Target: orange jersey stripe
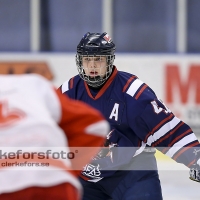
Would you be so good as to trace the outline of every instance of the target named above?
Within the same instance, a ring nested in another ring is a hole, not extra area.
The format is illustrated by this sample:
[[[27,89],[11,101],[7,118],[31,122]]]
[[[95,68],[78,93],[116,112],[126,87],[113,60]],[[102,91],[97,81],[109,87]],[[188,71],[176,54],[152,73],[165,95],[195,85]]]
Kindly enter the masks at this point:
[[[74,78],[73,76],[70,80],[70,89],[72,89],[74,84]]]
[[[192,130],[190,129],[186,131],[177,137],[169,144],[168,145],[169,147],[173,145],[175,142],[181,138],[182,138],[187,134],[190,132],[192,132]],[[183,122],[182,121],[182,123],[183,123]]]
[[[188,146],[183,148],[177,155],[173,156],[173,159],[176,160],[177,160],[178,157],[184,152],[190,148],[188,147],[193,147],[199,144],[198,140],[197,142],[194,143]]]
[[[129,79],[125,85],[123,89],[123,91],[124,93],[131,82],[134,78],[137,78],[137,76],[133,76],[130,78]]]
[[[142,93],[148,86],[145,84],[140,90],[135,97],[136,100],[139,98]]]
[[[173,118],[171,117],[175,116],[172,114],[171,113],[168,117],[163,120],[156,126],[155,126],[151,132],[149,132],[145,138],[145,141],[144,142],[146,143],[149,136],[153,134],[155,131],[156,130],[169,120]]]
[[[155,142],[152,146],[157,146],[157,144],[163,141],[176,132],[177,130],[178,129],[185,123],[181,122],[181,124],[180,124],[172,131],[171,131],[166,135],[162,138]]]

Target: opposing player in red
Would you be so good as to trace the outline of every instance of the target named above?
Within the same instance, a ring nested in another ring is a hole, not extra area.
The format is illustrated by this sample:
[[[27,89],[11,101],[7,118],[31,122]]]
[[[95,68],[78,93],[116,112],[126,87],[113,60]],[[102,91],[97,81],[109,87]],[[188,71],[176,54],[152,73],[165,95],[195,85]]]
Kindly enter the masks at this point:
[[[107,141],[105,145],[109,147],[103,150],[87,165],[83,169],[80,180],[84,188],[84,200],[106,200],[110,199],[119,200],[162,200],[162,194],[155,156],[155,148],[167,155],[179,163],[182,163],[190,169],[190,178],[200,182],[200,144],[192,130],[188,125],[174,115],[156,95],[152,89],[135,75],[122,71],[118,71],[116,66],[113,65],[115,57],[115,45],[111,38],[107,33],[91,33],[87,32],[82,38],[77,47],[76,62],[79,74],[62,84],[60,90],[71,98],[85,102],[99,110],[109,122],[112,130],[107,137]]]
[[[19,200],[23,199],[30,200],[40,199],[73,200],[81,199],[82,191],[81,185],[77,179],[77,175],[82,168],[91,158],[97,151],[104,140],[106,135],[109,131],[109,125],[101,114],[97,111],[84,103],[71,100],[54,89],[50,82],[38,75],[29,74],[31,75],[0,75],[0,144],[1,148],[0,169],[0,200],[8,200],[12,199]],[[75,158],[63,159],[59,151],[54,150],[57,148],[65,149],[63,153],[70,152],[75,154]],[[88,153],[84,149],[81,153],[81,147],[95,147],[90,149]],[[48,163],[49,167],[42,167],[42,162]],[[31,148],[31,152],[23,152],[24,147],[29,150]],[[75,153],[73,147],[80,148]],[[31,159],[26,159],[28,155],[32,155]],[[52,155],[61,157],[53,159]],[[12,150],[14,146],[17,149],[16,152]],[[29,167],[30,161],[32,165]],[[45,152],[42,150],[46,148]]]

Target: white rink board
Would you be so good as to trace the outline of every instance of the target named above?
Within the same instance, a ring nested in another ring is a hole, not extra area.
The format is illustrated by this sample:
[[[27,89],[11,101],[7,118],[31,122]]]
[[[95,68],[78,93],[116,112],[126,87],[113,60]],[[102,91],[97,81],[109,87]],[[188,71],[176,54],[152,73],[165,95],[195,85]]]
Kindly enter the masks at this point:
[[[198,126],[200,126],[200,102],[196,102],[195,98],[200,90],[195,89],[200,87],[200,82],[198,82],[198,76],[200,78],[200,74],[197,74],[197,78],[190,83],[189,80],[189,74],[192,64],[200,68],[200,55],[180,55],[150,54],[152,55],[144,54],[116,54],[115,64],[119,70],[127,71],[136,75],[143,81],[148,84],[167,105],[168,107],[184,121],[190,124],[191,123],[197,127],[197,133],[200,137]],[[191,199],[196,200],[200,200],[200,194],[199,190],[200,184],[189,180],[188,175],[188,169],[182,170],[163,170],[168,164],[168,168],[176,166],[171,163],[167,163],[166,161],[159,161],[158,166],[160,170],[160,176],[163,192],[164,200],[175,200],[179,199],[183,200],[187,200]],[[55,77],[53,81],[54,85],[58,87],[65,81],[71,77],[76,75],[77,71],[75,63],[75,53],[67,54],[64,53],[52,54],[45,53],[41,54],[34,53],[30,54],[14,54],[0,53],[0,62],[10,61],[14,62],[21,61],[46,61]],[[182,85],[188,85],[187,97],[185,103],[181,102],[181,95],[179,89],[172,92],[173,96],[173,100],[169,103],[166,98],[167,94],[166,83],[166,69],[168,65],[174,65],[178,66],[180,78],[182,82]]]
[[[200,136],[200,55],[179,55],[171,54],[173,55],[163,54],[116,54],[116,58],[114,63],[120,71],[121,70],[126,71],[136,75],[143,81],[149,85],[156,93],[159,98],[163,100],[168,107],[181,119],[190,125],[198,136]],[[65,81],[77,74],[77,69],[75,63],[75,53],[65,54],[67,53],[56,53],[52,54],[46,53],[36,54],[38,53],[22,54],[12,54],[0,53],[0,62],[9,61],[42,61],[46,62],[54,75],[53,83],[57,88]],[[173,79],[173,83],[167,91],[167,84],[170,84],[170,78],[166,75],[167,71],[170,67],[168,66],[175,66],[178,70],[176,75]],[[171,101],[168,100],[170,93],[171,95]],[[178,84],[177,78],[180,79]],[[195,73],[197,77],[193,77]]]

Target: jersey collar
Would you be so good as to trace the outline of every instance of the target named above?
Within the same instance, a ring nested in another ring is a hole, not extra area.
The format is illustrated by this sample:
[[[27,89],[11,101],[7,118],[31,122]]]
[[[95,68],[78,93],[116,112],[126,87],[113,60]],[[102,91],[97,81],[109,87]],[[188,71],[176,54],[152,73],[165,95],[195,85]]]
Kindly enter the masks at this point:
[[[116,76],[118,71],[115,65],[114,68],[114,69],[112,74],[101,89],[100,89],[95,97],[93,97],[87,84],[84,80],[84,84],[87,92],[90,97],[91,98],[95,100],[96,100],[101,97],[110,85]]]

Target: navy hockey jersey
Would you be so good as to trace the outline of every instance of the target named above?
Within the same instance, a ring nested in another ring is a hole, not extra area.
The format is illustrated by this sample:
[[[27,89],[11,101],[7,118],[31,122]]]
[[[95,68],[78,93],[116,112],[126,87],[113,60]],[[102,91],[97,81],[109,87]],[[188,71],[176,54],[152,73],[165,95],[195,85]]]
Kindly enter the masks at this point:
[[[85,102],[97,109],[101,112],[110,124],[112,130],[114,130],[111,142],[122,147],[135,147],[128,153],[124,154],[124,152],[119,153],[119,158],[121,155],[121,159],[116,159],[115,163],[110,158],[106,157],[97,161],[99,169],[114,170],[110,173],[102,172],[98,179],[103,177],[110,176],[123,165],[129,163],[132,158],[143,152],[143,151],[146,146],[155,147],[160,151],[173,159],[177,162],[182,163],[189,167],[196,162],[194,152],[194,148],[199,148],[200,144],[195,135],[189,126],[174,115],[156,95],[153,90],[136,76],[126,72],[118,71],[116,67],[115,67],[111,76],[103,86],[101,89],[90,88],[78,75],[63,83],[60,88],[63,94],[67,94],[70,98],[80,100]],[[91,178],[96,178],[91,176],[87,175]],[[86,170],[85,175],[87,176]]]

